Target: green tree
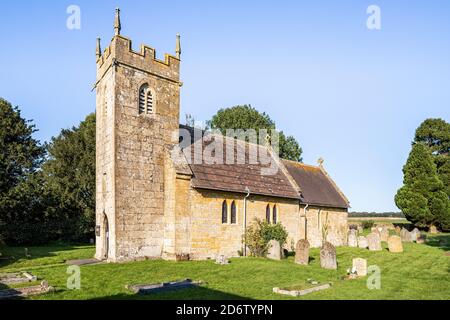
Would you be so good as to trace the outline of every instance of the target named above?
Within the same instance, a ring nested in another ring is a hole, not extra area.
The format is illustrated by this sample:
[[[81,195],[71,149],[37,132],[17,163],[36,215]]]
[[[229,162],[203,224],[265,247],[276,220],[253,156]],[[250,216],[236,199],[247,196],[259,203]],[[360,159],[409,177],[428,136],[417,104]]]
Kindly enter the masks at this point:
[[[71,129],[63,129],[57,137],[53,137],[47,147],[49,158],[42,167],[42,173],[45,181],[47,213],[54,217],[52,229],[59,232],[59,238],[66,240],[85,240],[92,236],[95,222],[95,135],[96,127],[95,114],[90,114],[79,126]]]
[[[396,204],[403,212],[407,218],[418,226],[426,227],[434,224],[443,228],[448,228],[449,204],[448,197],[444,191],[444,187],[437,174],[436,166],[430,153],[426,146],[419,143],[414,144],[407,161],[403,169],[404,177],[404,186],[400,188],[395,197]]]
[[[275,122],[264,112],[261,113],[250,105],[239,105],[233,107],[219,110],[206,125],[212,129],[219,129],[224,135],[227,129],[245,129],[243,130],[252,129],[257,131],[265,128],[271,135],[272,130],[276,130]],[[279,154],[281,158],[297,161],[302,161],[302,150],[298,143],[293,136],[286,136],[281,130],[279,133]],[[261,144],[264,141],[260,141]]]
[[[417,128],[414,141],[416,143],[420,143],[426,146],[432,155],[437,168],[437,172],[441,180],[444,184],[444,189],[448,196],[450,196],[450,124],[442,119],[427,119]]]
[[[2,238],[7,242],[18,242],[23,241],[23,233],[17,228],[19,227],[23,230],[29,228],[34,228],[37,220],[42,220],[42,215],[39,209],[39,196],[40,192],[38,187],[40,184],[36,183],[36,171],[39,167],[43,159],[45,152],[44,148],[32,136],[35,131],[35,126],[29,121],[22,118],[20,111],[18,107],[14,107],[4,99],[0,99],[0,219],[0,238]],[[27,237],[35,237],[37,233],[30,233]]]

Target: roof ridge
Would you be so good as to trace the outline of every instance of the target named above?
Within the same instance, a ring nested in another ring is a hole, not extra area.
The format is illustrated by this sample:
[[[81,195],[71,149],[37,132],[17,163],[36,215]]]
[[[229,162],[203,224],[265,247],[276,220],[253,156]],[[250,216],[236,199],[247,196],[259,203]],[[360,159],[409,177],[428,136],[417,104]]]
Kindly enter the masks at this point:
[[[292,163],[297,165],[310,167],[320,169],[320,166],[313,165],[309,164],[305,164],[305,163],[292,160],[281,158],[283,161]]]

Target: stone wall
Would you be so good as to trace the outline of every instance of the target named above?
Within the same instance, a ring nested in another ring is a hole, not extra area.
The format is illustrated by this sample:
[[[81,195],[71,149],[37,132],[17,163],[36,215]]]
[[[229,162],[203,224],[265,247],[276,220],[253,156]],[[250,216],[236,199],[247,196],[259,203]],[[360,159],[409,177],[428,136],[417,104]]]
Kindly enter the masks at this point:
[[[171,167],[166,166],[167,150],[178,141],[173,134],[179,127],[179,60],[167,54],[165,62],[157,60],[153,49],[142,45],[140,53],[131,51],[131,41],[121,36],[115,36],[103,55],[97,62],[97,110],[101,109],[102,100],[112,100],[111,111],[114,116],[99,124],[97,129],[99,140],[97,144],[102,151],[102,141],[113,141],[113,145],[98,156],[97,179],[101,181],[100,175],[109,158],[113,160],[113,168],[106,173],[107,179],[111,181],[112,186],[107,186],[106,190],[114,190],[113,203],[109,215],[110,231],[110,248],[109,261],[128,260],[141,257],[161,257],[164,245],[165,221],[165,177],[171,175]],[[151,114],[138,114],[139,89],[144,84],[148,84],[154,94],[153,101],[155,111]],[[97,207],[97,224],[101,225],[101,208]],[[105,243],[101,233],[97,243]],[[113,133],[109,136],[104,134],[105,128]],[[108,83],[108,91],[101,90]],[[108,76],[109,73],[113,74],[110,81]],[[168,209],[174,210],[173,206],[167,206]],[[102,248],[98,248],[98,257]]]
[[[306,228],[306,236],[312,247],[321,247],[324,237],[329,242],[336,246],[344,246],[347,242],[347,209],[332,208],[309,206],[306,212],[306,219],[307,223]]]
[[[190,241],[185,240],[185,251],[190,245],[189,253],[192,259],[199,259],[214,258],[218,255],[237,256],[239,250],[243,250],[242,237],[244,233],[244,195],[228,192],[194,189],[190,188],[189,192],[190,212]],[[319,247],[322,243],[322,238],[324,234],[324,227],[328,225],[327,234],[327,240],[337,246],[345,245],[347,234],[347,213],[345,209],[309,207],[305,219],[303,205],[299,205],[297,200],[283,199],[265,196],[251,195],[247,201],[247,227],[256,218],[266,220],[266,207],[268,203],[272,209],[275,204],[277,206],[278,220],[286,229],[289,235],[285,248],[292,251],[297,241],[304,238],[305,234],[313,247]],[[222,224],[222,204],[225,199],[228,204],[228,210],[230,211],[231,202],[235,201],[237,208],[237,219],[236,224]],[[177,212],[184,211],[181,207]],[[305,220],[309,223],[305,227]],[[319,224],[323,229],[318,229]],[[189,223],[185,221],[185,226]]]

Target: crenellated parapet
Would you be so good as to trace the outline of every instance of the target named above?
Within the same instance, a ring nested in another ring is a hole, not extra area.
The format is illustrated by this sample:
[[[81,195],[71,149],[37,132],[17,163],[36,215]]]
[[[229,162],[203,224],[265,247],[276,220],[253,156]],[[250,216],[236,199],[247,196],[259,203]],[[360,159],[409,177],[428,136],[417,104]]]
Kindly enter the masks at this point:
[[[121,26],[120,19],[120,10],[116,8],[116,16],[114,25],[115,33],[110,44],[102,53],[100,47],[100,39],[97,39],[97,47],[96,51],[97,63],[97,83],[111,67],[121,65],[125,67],[130,66],[141,71],[167,80],[173,82],[180,83],[180,58],[181,52],[180,37],[177,33],[176,44],[176,56],[165,53],[164,60],[156,59],[156,49],[146,45],[141,45],[139,52],[132,50],[132,40],[124,36],[120,35]]]

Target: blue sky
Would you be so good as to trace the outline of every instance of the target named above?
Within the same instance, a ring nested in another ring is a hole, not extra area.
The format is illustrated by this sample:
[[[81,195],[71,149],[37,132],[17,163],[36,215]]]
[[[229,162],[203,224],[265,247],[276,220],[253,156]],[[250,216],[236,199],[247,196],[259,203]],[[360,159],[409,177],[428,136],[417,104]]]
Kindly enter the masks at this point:
[[[122,35],[132,38],[135,50],[142,42],[156,48],[158,56],[174,52],[176,32],[182,35],[182,72],[181,123],[185,113],[190,113],[198,120],[208,120],[219,108],[251,103],[258,110],[267,112],[285,133],[295,136],[303,148],[304,162],[315,164],[319,157],[325,158],[325,167],[350,199],[353,210],[383,211],[396,209],[393,198],[402,181],[402,167],[408,155],[415,128],[427,117],[438,117],[450,120],[450,1],[260,1],[74,1],[11,1],[2,3],[0,66],[0,96],[19,106],[26,118],[33,119],[39,130],[36,135],[42,142],[59,133],[60,129],[76,125],[89,113],[95,111],[95,92],[91,91],[95,78],[95,37],[101,36],[104,49],[112,36],[114,9],[118,5],[122,10]],[[81,8],[81,30],[66,29],[67,8],[72,3]],[[381,8],[381,30],[368,30],[366,9],[373,3]]]

